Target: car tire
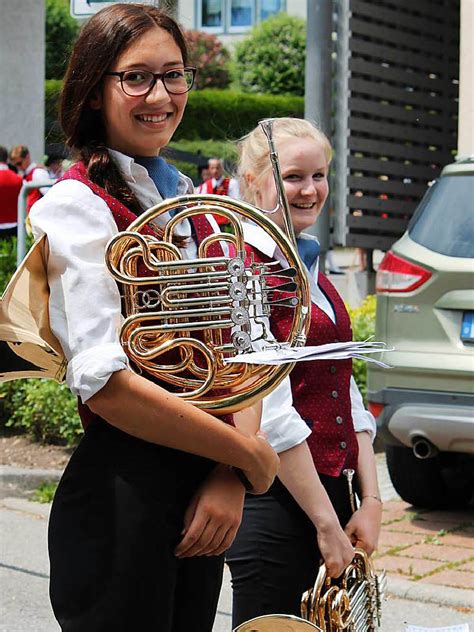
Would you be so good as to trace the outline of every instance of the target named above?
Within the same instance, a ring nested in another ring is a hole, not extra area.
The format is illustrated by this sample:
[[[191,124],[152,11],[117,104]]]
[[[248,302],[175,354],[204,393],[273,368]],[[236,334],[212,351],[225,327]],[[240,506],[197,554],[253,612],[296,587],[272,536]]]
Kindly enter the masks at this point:
[[[402,499],[417,507],[432,509],[459,509],[466,508],[472,498],[474,487],[473,460],[467,455],[456,453],[441,453],[434,457],[425,459],[418,459],[410,448],[387,445],[386,450],[386,457],[388,470],[393,486]]]

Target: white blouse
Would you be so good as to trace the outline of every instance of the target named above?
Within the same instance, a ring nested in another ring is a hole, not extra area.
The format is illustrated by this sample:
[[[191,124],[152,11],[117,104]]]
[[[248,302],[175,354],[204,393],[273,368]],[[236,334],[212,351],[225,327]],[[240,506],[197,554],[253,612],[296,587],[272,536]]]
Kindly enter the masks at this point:
[[[32,208],[29,216],[35,238],[47,234],[49,249],[47,266],[50,291],[49,311],[51,328],[61,345],[68,362],[66,381],[72,392],[85,402],[102,388],[114,372],[128,367],[128,360],[119,341],[119,332],[122,322],[120,294],[116,282],[105,267],[104,254],[107,243],[118,231],[113,215],[104,200],[93,193],[88,186],[76,180],[65,180],[56,184]],[[275,396],[280,400],[278,414],[265,428],[269,441],[276,451],[280,452],[303,442],[311,432],[292,406],[290,381],[288,377],[276,390]],[[126,181],[145,209],[163,200],[145,168],[126,155],[110,150],[111,155],[120,168]],[[178,195],[193,193],[192,182],[181,174],[178,185]],[[187,259],[197,256],[197,245],[191,238],[182,252]],[[175,230],[179,235],[192,237],[191,224],[185,219]],[[164,214],[155,220],[160,224],[168,222],[169,214]],[[219,229],[212,216],[207,216],[217,233]]]
[[[368,431],[373,441],[376,433],[376,424],[375,419],[371,413],[365,409],[361,394],[353,377],[351,375],[350,386],[351,409],[355,432]],[[256,248],[265,255],[279,261],[286,266],[287,262],[271,236],[258,226],[245,222],[244,227],[245,241]],[[333,323],[335,322],[335,314],[331,304],[318,285],[317,281],[319,272],[319,260],[318,257],[308,272],[310,285],[311,301],[326,313]],[[265,431],[274,424],[274,420],[279,418],[281,414],[280,408],[282,404],[279,393],[275,391],[263,399],[262,430]],[[305,239],[317,241],[316,237],[303,233],[298,236]]]

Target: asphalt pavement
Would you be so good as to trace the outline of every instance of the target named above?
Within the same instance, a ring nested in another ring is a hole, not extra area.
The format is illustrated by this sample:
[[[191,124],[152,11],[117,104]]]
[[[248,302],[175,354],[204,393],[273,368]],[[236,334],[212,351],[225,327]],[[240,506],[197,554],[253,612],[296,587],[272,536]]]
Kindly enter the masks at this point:
[[[36,503],[25,498],[43,477],[55,478],[57,474],[49,471],[20,470],[3,466],[0,470],[2,485],[0,492],[0,580],[2,587],[2,595],[0,599],[0,632],[56,632],[60,629],[55,621],[49,604],[48,593],[49,572],[46,543],[47,523],[50,505]],[[471,624],[471,632],[474,632],[474,590],[431,584],[418,584],[414,581],[389,574],[387,599],[384,601],[381,632],[405,632],[407,624],[436,628],[464,623]],[[213,632],[231,632],[231,593],[229,577],[226,571]],[[377,460],[382,496],[387,506],[401,504],[388,478],[383,454],[377,456]],[[191,614],[189,632],[201,632],[193,628]]]

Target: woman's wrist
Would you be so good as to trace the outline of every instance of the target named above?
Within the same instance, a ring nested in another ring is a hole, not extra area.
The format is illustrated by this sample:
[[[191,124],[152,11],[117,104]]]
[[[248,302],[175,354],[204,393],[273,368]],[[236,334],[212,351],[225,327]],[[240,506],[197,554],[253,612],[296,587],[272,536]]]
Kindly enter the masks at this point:
[[[321,508],[316,509],[312,512],[308,512],[308,516],[315,527],[319,532],[322,532],[331,529],[336,525],[340,526],[339,520],[335,511],[332,506],[325,509],[321,510]]]
[[[383,506],[383,502],[379,494],[362,494],[360,498],[361,502],[364,503],[364,502],[369,503],[376,503]]]

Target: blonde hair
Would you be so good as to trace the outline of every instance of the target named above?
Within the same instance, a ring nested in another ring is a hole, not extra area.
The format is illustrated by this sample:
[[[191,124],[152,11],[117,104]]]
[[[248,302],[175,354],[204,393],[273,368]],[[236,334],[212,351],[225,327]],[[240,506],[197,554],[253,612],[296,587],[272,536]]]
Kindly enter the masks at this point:
[[[252,204],[256,205],[256,192],[258,185],[271,169],[267,137],[258,125],[255,129],[240,139],[237,143],[239,158],[237,171],[242,199]],[[327,137],[314,123],[304,119],[282,117],[274,119],[273,130],[273,136],[277,152],[285,140],[296,138],[309,138],[321,145],[329,165],[332,157],[332,147]]]

